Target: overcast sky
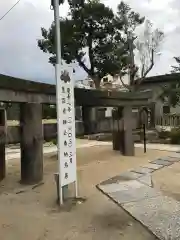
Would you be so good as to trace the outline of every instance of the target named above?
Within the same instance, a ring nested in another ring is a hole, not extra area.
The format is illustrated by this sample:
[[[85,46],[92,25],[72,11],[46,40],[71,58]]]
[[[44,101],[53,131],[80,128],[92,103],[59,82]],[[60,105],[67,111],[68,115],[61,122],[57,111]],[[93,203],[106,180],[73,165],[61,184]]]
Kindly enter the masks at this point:
[[[48,55],[43,53],[37,46],[37,39],[41,37],[40,27],[48,28],[53,20],[53,13],[50,9],[50,0],[22,0],[4,19],[0,21],[0,30],[1,34],[0,41],[0,73],[38,81],[50,82],[54,83],[54,69],[48,62]],[[150,75],[154,75],[168,73],[172,64],[174,63],[173,58],[175,56],[180,56],[180,0],[124,0],[131,5],[130,6],[153,22],[155,26],[163,30],[165,34],[165,39],[162,48],[162,53],[157,62]],[[8,0],[4,1],[0,1],[0,17],[7,11],[8,11],[17,0]],[[120,0],[104,0],[105,4],[110,6],[115,10]],[[86,75],[82,69],[77,68],[75,76],[76,79],[83,79]],[[60,9],[64,16],[67,12],[69,6],[66,2]]]

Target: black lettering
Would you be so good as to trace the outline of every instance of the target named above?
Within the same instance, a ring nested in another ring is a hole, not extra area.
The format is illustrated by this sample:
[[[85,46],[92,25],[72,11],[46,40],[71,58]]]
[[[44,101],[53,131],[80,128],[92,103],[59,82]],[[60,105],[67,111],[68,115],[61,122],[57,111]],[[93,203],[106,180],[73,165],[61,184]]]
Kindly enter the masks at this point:
[[[72,117],[69,117],[68,119],[68,123],[72,123]]]
[[[66,99],[64,98],[62,98],[62,102],[63,104],[66,103]]]
[[[67,121],[65,120],[63,120],[63,125],[67,124]]]
[[[65,89],[66,88],[62,87],[62,93],[65,93]]]
[[[68,153],[66,152],[64,152],[64,157],[68,157]]]
[[[69,141],[68,146],[71,147],[72,145],[72,139],[69,139]]]

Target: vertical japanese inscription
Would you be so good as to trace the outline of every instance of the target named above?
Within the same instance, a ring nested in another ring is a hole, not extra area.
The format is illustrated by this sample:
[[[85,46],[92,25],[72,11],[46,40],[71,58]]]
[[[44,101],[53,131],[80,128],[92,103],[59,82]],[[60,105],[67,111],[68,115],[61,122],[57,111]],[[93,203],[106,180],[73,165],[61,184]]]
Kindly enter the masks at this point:
[[[61,186],[63,186],[76,181],[76,160],[75,133],[75,126],[74,105],[74,89],[73,84],[71,80],[67,71],[64,71],[61,76],[61,113],[60,115],[61,123],[60,150],[60,157],[61,155],[60,164],[60,168]]]

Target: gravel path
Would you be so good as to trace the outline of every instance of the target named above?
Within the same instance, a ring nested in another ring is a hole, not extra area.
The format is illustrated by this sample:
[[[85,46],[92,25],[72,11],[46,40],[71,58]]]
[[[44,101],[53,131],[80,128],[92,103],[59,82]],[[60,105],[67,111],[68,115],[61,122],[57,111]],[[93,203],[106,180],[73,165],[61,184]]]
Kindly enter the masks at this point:
[[[160,151],[148,150],[146,156],[140,147],[136,151],[136,157],[123,157],[118,152],[112,151],[111,146],[92,146],[94,147],[78,148],[77,152],[78,177],[79,187],[79,192],[81,197],[86,197],[87,201],[72,208],[67,207],[61,210],[58,209],[55,203],[56,197],[56,190],[52,173],[56,172],[57,166],[56,156],[53,154],[45,158],[44,165],[44,184],[32,190],[32,187],[22,186],[18,183],[20,176],[20,170],[19,161],[8,161],[8,176],[0,185],[0,239],[5,240],[97,240],[155,240],[156,238],[144,228],[141,224],[137,222],[121,209],[103,196],[102,194],[98,192],[95,186],[102,181],[127,170],[133,168],[146,164],[155,157],[165,156],[167,153]]]

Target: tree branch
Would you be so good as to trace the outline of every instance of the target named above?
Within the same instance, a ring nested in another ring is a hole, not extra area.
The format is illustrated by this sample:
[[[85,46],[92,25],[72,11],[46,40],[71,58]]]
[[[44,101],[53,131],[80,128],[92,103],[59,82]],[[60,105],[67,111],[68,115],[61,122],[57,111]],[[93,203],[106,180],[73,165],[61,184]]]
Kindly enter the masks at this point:
[[[150,72],[154,65],[154,49],[151,49],[151,61],[150,65],[146,71],[144,72],[144,68],[143,70],[144,74],[143,72],[143,76],[142,74],[141,77],[140,80],[139,78],[136,85],[140,85],[143,81],[149,72]],[[142,71],[140,72],[142,73]]]
[[[91,31],[89,33],[87,41],[89,49],[89,58],[91,66],[91,72],[94,72],[93,55],[93,54],[92,41],[93,43],[92,36],[92,25],[91,27]]]
[[[150,72],[154,65],[154,49],[151,49],[151,62],[149,67],[145,72],[143,78],[145,78],[149,72]]]
[[[131,87],[125,84],[123,80],[122,81],[122,77],[123,76],[119,75],[121,83],[122,83],[122,86],[130,91],[131,91]]]
[[[82,61],[80,56],[77,56],[76,59],[79,64],[79,66],[81,66],[85,71],[88,75],[92,76],[92,73],[90,69],[85,65],[83,61]]]
[[[141,75],[141,79],[143,77],[144,73],[144,68],[145,68],[144,64],[142,64]]]

